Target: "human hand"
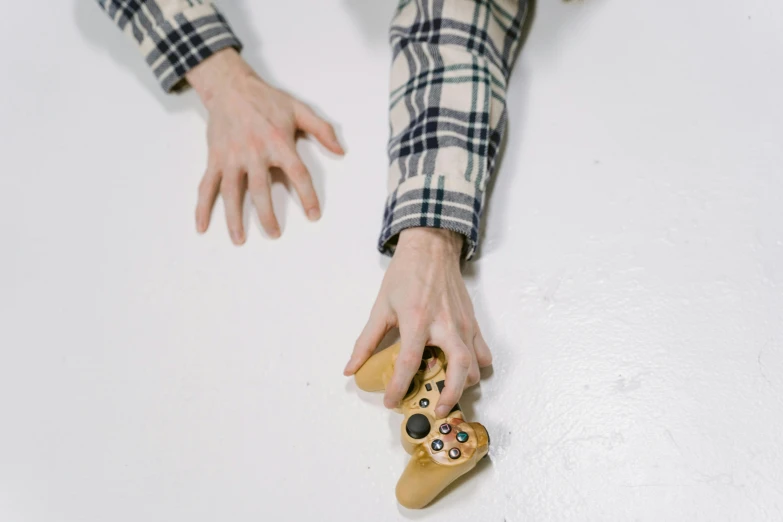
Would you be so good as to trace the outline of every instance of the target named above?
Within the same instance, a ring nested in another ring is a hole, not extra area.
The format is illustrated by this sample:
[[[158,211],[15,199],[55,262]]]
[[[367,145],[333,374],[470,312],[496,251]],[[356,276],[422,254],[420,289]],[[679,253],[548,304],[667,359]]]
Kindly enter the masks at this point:
[[[295,143],[297,132],[301,130],[312,135],[327,149],[337,154],[345,154],[332,126],[317,115],[311,108],[287,94],[265,83],[239,55],[235,49],[224,49],[211,56],[187,73],[186,78],[198,93],[209,113],[207,136],[209,153],[207,168],[199,188],[196,215],[197,230],[201,233],[207,231],[213,206],[219,191],[223,198],[227,223],[232,241],[238,246],[245,242],[242,208],[245,191],[249,190],[261,224],[268,235],[275,238],[280,236],[280,228],[272,207],[270,167],[280,168],[291,181],[310,220],[317,220],[320,216],[319,202],[309,172],[297,154]]]
[[[372,354],[388,331],[395,326],[399,328],[401,340],[401,350],[394,366],[393,376],[387,385],[384,400],[385,407],[393,408],[399,405],[420,365],[425,345],[433,345],[443,349],[447,359],[446,383],[435,411],[439,417],[445,417],[460,398],[465,387],[476,384],[480,379],[479,368],[489,366],[492,361],[491,353],[481,334],[467,290],[460,271],[460,259],[463,237],[453,231],[430,228],[410,228],[401,232],[395,252],[385,276],[368,322],[356,343],[351,357],[344,371],[345,375],[353,375]]]

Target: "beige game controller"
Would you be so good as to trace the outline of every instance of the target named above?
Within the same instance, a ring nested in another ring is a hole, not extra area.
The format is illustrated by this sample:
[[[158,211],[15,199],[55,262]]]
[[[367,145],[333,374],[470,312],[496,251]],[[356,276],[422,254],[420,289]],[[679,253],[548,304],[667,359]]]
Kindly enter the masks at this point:
[[[445,383],[446,361],[444,353],[436,347],[425,347],[422,363],[397,411],[405,416],[401,429],[401,439],[403,447],[412,457],[397,484],[396,493],[398,502],[407,508],[416,509],[425,507],[452,482],[475,467],[478,461],[487,455],[490,441],[487,430],[480,424],[465,421],[459,405],[455,406],[446,418],[437,418],[434,411]],[[384,391],[392,376],[395,362],[400,352],[400,345],[396,344],[372,356],[356,373],[355,378],[358,387],[365,391]]]

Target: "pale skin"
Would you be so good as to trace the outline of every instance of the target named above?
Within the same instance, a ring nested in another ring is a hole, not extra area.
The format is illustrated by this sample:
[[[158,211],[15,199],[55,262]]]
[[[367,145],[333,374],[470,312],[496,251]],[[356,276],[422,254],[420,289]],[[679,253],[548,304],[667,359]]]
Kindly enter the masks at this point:
[[[302,102],[264,82],[234,49],[226,49],[213,54],[185,76],[200,97],[209,114],[207,138],[209,152],[206,171],[199,186],[195,225],[199,233],[207,231],[216,197],[223,197],[226,222],[232,242],[239,246],[247,240],[242,217],[242,203],[248,190],[262,227],[271,238],[278,238],[281,232],[271,201],[271,168],[279,168],[291,182],[309,219],[316,220],[320,217],[320,206],[308,170],[296,152],[295,144],[299,133],[310,134],[331,152],[342,156],[344,151],[331,125]],[[479,369],[491,364],[491,353],[481,334],[459,267],[464,237],[452,231],[432,228],[408,228],[399,234],[397,246],[366,326],[356,342],[352,355],[344,371],[345,375],[353,375],[370,356],[390,329],[398,326],[401,338],[401,350],[392,379],[386,389],[384,404],[390,408],[398,406],[419,366],[425,345],[436,345],[444,350],[448,362],[446,384],[435,412],[444,418],[462,395],[464,389],[479,382]]]
[[[345,375],[353,375],[372,354],[388,331],[394,327],[399,327],[401,348],[395,364],[392,378],[386,388],[384,403],[387,408],[397,407],[407,391],[410,382],[419,367],[425,345],[439,346],[447,356],[446,384],[435,410],[436,416],[445,417],[462,395],[464,388],[478,383],[480,376],[479,369],[491,365],[492,356],[479,328],[470,298],[460,271],[460,258],[463,240],[461,235],[447,230],[424,228],[411,228],[402,231],[393,257],[366,326],[356,342],[353,353],[344,371]]]
[[[278,168],[283,171],[296,190],[306,214],[311,221],[320,218],[320,206],[308,170],[297,154],[295,143],[298,131],[310,134],[329,150],[338,155],[345,154],[332,126],[318,115],[308,106],[289,95],[265,83],[234,49],[224,49],[207,59],[189,72],[185,77],[199,95],[209,113],[207,136],[209,154],[206,171],[200,184],[196,212],[196,227],[201,234],[208,229],[212,209],[218,193],[223,199],[228,230],[234,244],[242,245],[246,238],[242,216],[242,204],[246,190],[250,192],[261,225],[271,238],[280,237],[280,228],[272,206],[270,168]]]

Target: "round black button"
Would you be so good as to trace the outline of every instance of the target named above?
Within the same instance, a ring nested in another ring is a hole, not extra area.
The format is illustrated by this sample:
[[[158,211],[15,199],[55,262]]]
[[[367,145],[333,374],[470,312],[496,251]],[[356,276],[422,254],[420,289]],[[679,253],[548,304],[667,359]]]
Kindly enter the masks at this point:
[[[444,445],[443,441],[440,440],[440,439],[436,439],[432,441],[431,446],[432,449],[437,452],[443,449]]]
[[[451,432],[451,425],[446,423],[440,425],[439,429],[440,433],[445,434],[447,434]]]
[[[450,458],[452,459],[456,459],[460,457],[461,453],[459,449],[457,448],[451,448],[448,453]]]
[[[426,398],[422,398],[419,402],[420,407],[425,408],[427,408],[428,407],[430,403],[428,399]]]
[[[431,426],[427,417],[421,414],[415,414],[408,418],[406,425],[406,431],[409,436],[415,439],[421,439],[425,437],[429,434]]]

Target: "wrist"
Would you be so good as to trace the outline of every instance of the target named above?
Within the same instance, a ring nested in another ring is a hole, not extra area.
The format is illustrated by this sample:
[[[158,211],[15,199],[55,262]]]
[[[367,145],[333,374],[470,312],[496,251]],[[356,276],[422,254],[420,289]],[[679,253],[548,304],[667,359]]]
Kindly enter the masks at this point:
[[[186,73],[186,79],[197,93],[208,111],[212,102],[231,83],[243,77],[255,74],[234,48],[225,48],[213,54]]]
[[[446,258],[450,258],[460,262],[464,241],[464,236],[451,230],[429,227],[414,227],[400,231],[396,249],[407,249],[411,248],[428,251],[432,254]]]

